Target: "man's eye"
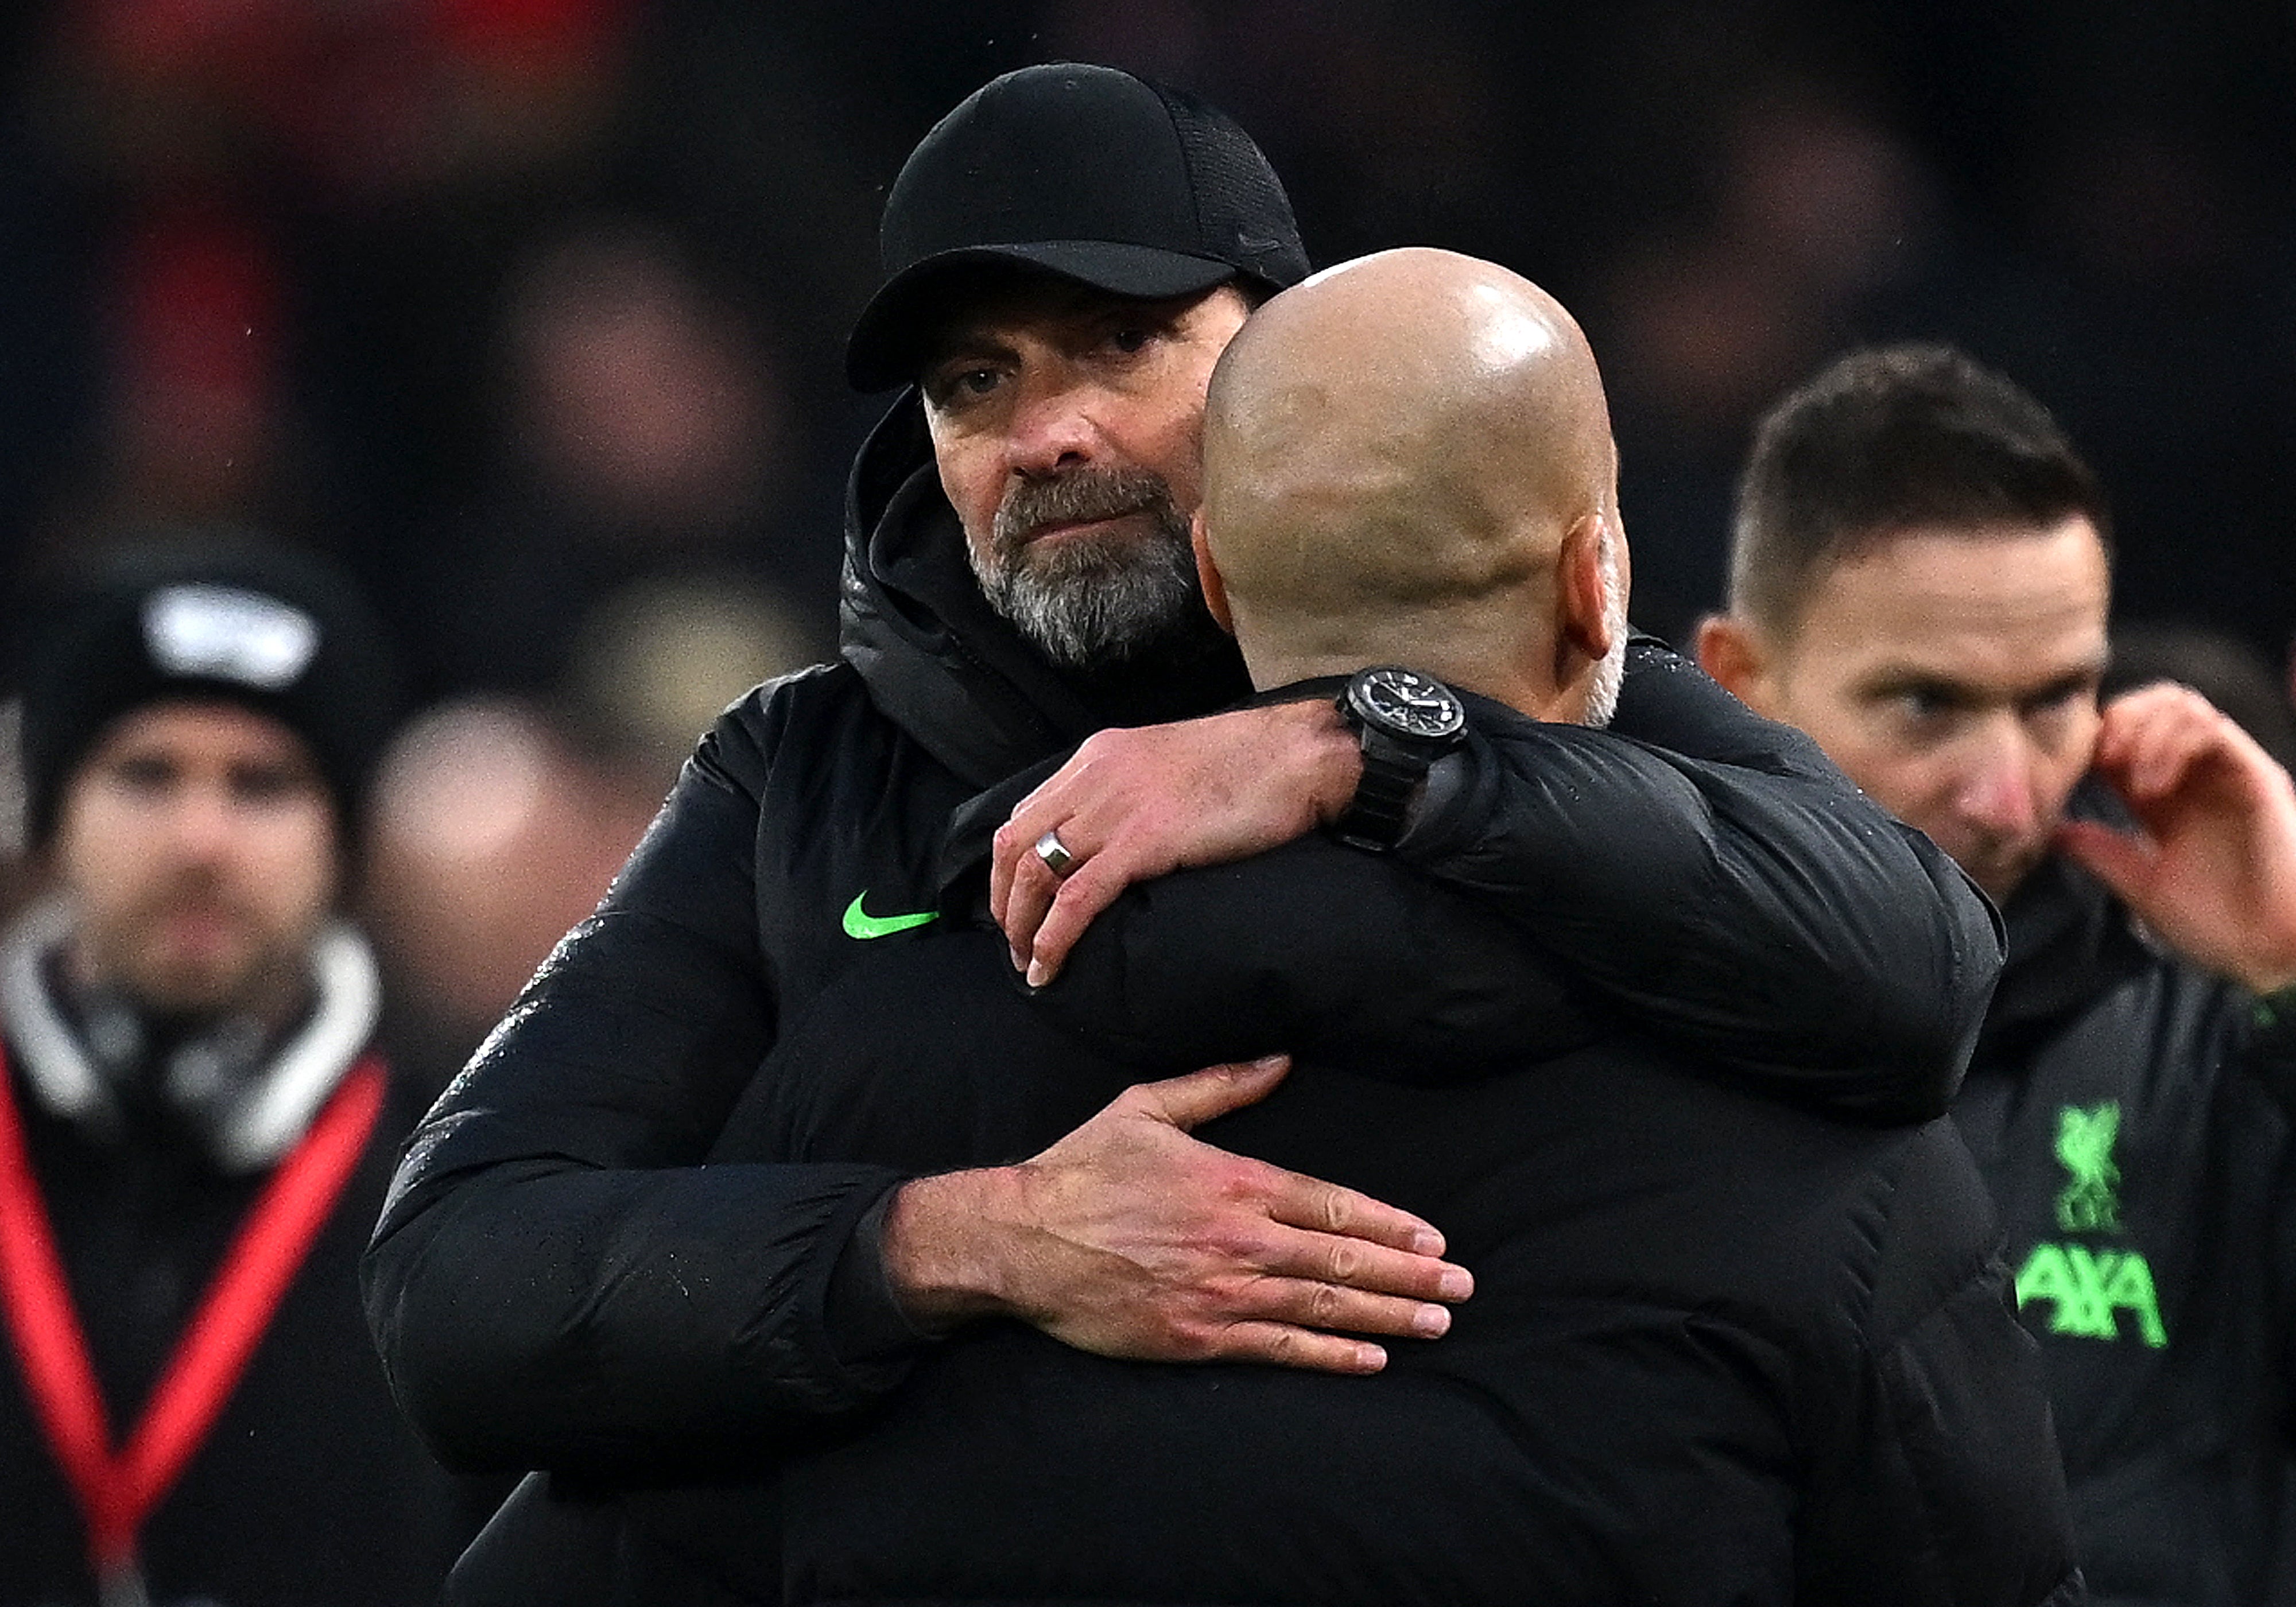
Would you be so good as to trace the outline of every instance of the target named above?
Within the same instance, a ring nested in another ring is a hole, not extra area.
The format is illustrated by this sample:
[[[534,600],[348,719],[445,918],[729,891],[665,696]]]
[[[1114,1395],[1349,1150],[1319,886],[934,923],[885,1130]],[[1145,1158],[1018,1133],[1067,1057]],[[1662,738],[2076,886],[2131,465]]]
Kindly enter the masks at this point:
[[[1136,354],[1144,348],[1153,337],[1154,331],[1144,326],[1126,326],[1111,331],[1108,342],[1118,350],[1128,355]]]
[[[240,802],[254,805],[272,805],[299,794],[306,787],[306,779],[300,772],[291,767],[250,767],[234,771],[231,776],[232,792]]]
[[[176,778],[175,767],[166,760],[155,758],[129,757],[114,762],[112,772],[115,782],[126,789],[143,793],[159,792],[172,785]]]
[[[925,387],[928,397],[936,406],[944,407],[966,402],[993,393],[999,381],[999,374],[994,368],[980,366],[944,371],[931,377]]]

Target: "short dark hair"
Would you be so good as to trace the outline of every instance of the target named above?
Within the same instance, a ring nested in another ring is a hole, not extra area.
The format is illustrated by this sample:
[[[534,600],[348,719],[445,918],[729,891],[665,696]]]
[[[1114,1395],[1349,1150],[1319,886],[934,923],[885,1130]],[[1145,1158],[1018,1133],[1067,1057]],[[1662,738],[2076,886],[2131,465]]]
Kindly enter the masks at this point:
[[[1797,627],[1809,596],[1829,566],[1915,527],[1969,529],[2044,528],[2085,515],[2110,547],[2109,517],[2099,482],[2047,410],[2013,382],[1947,345],[1908,343],[1852,351],[1781,400],[1761,419],[1735,497],[1729,583],[1730,611],[1766,629],[1787,634]]]

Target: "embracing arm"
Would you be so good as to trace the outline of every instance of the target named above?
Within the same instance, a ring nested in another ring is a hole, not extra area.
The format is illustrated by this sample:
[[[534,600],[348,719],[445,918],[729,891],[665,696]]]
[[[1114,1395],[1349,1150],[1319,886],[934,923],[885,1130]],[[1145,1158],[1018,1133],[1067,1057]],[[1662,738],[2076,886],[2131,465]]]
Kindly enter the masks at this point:
[[[1943,853],[1858,792],[1805,736],[1755,717],[1689,663],[1652,641],[1633,644],[1620,714],[1608,732],[1535,723],[1488,701],[1472,700],[1467,750],[1439,763],[1395,857],[1499,914],[1652,1033],[1834,1109],[1889,1120],[1938,1114],[1955,1090],[2003,957],[2001,930],[1990,906]],[[1326,704],[1293,702],[1182,725],[1100,734],[1016,808],[996,838],[991,897],[1017,951],[1047,980],[1092,916],[1129,885],[1183,866],[1223,864],[1301,835],[1343,808],[1357,774],[1350,740]],[[1029,850],[1044,832],[1054,829],[1080,864],[1057,881]]]
[[[1281,1070],[1228,1067],[1128,1093],[1029,1162],[916,1179],[877,1165],[711,1160],[712,1144],[775,1037],[774,958],[758,946],[754,855],[767,740],[737,713],[708,738],[598,913],[567,939],[412,1138],[364,1267],[368,1317],[398,1400],[443,1457],[459,1466],[616,1472],[722,1450],[754,1456],[836,1421],[898,1385],[916,1351],[916,1332],[1004,1314],[1103,1353],[1168,1360],[1217,1356],[1362,1373],[1383,1364],[1381,1348],[1327,1331],[1423,1335],[1465,1291],[1427,1223],[1359,1194],[1219,1152],[1186,1136],[1189,1127],[1266,1094]]]
[[[1456,788],[1431,796],[1397,850],[1398,857],[1521,924],[1658,1037],[1794,1087],[1839,1111],[1890,1119],[1941,1114],[1957,1086],[2005,955],[2002,929],[1991,906],[1941,850],[1860,793],[1801,733],[1759,718],[1688,663],[1652,644],[1637,644],[1619,717],[1607,734],[1496,715],[1481,719]]]
[[[858,1219],[898,1178],[870,1166],[700,1165],[721,1120],[770,1045],[773,1009],[755,932],[750,869],[760,758],[753,735],[730,717],[705,742],[597,914],[570,935],[413,1136],[362,1270],[370,1323],[398,1400],[445,1459],[463,1467],[614,1468],[700,1441],[749,1436],[858,1405],[896,1381],[899,1368],[849,1363],[831,1342],[824,1314],[838,1259]]]

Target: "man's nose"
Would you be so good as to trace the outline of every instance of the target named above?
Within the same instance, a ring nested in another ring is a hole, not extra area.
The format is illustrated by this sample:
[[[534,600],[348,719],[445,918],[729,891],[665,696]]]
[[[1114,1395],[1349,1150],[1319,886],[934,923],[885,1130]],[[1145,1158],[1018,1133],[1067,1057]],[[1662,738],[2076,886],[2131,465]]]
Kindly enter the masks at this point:
[[[1024,382],[1012,416],[1007,441],[1007,460],[1012,471],[1030,478],[1056,474],[1093,461],[1101,435],[1093,410],[1092,389],[1059,377]]]
[[[2027,742],[2011,721],[1985,733],[1961,782],[1957,801],[1963,815],[1974,824],[1997,836],[2014,837],[2031,832],[2038,820],[2030,751]]]
[[[208,860],[228,852],[236,827],[237,805],[226,789],[189,785],[177,791],[168,814],[168,829],[176,853],[185,859]]]

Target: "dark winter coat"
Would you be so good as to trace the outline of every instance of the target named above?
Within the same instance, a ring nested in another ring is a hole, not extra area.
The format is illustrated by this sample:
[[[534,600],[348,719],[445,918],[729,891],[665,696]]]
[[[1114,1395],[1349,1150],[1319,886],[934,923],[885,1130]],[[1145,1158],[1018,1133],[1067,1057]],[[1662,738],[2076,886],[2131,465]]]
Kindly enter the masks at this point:
[[[2281,1513],[2290,1491],[2292,1300],[2296,1299],[2296,1152],[2286,1101],[2296,1082],[2296,1046],[2258,1042],[2243,992],[2148,943],[2100,887],[2061,861],[2047,861],[2007,906],[2013,955],[1955,1114],[2003,1217],[2024,1319],[2041,1346],[2066,1464],[2077,1533],[2095,1601],[2219,1607],[2272,1601],[2275,1557],[2289,1540]]]
[[[572,934],[415,1137],[368,1259],[369,1313],[399,1397],[440,1451],[465,1465],[552,1468],[576,1482],[652,1477],[797,1453],[893,1402],[930,1348],[887,1345],[855,1275],[854,1227],[912,1167],[854,1157],[703,1163],[760,1063],[787,1043],[834,1040],[844,1022],[896,1023],[920,1068],[970,1029],[964,1009],[935,1017],[922,1003],[972,972],[963,923],[948,917],[869,938],[869,920],[939,910],[946,823],[967,799],[1107,724],[1202,713],[1243,692],[1233,650],[1209,646],[1085,685],[1057,679],[981,603],[929,471],[914,409],[904,406],[865,452],[856,474],[844,664],[759,690],[711,732],[598,915]],[[1398,856],[1478,898],[1570,962],[1594,996],[1669,1044],[1695,1045],[1807,1097],[1887,1118],[1942,1108],[1987,996],[1999,939],[1988,909],[1937,850],[1865,801],[1803,739],[1750,717],[1680,660],[1647,644],[1634,653],[1618,730],[1652,741],[1521,722],[1477,732]]]

